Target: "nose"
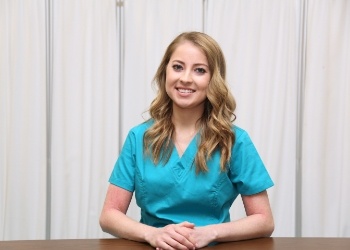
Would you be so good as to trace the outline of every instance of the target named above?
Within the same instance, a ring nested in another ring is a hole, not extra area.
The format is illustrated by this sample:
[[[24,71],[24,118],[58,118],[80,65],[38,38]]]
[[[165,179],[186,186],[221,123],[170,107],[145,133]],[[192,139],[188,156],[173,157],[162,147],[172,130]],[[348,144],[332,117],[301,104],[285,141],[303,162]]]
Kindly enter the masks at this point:
[[[191,72],[190,70],[186,70],[186,72],[185,70],[181,76],[180,81],[183,83],[191,83],[193,81],[192,77]]]

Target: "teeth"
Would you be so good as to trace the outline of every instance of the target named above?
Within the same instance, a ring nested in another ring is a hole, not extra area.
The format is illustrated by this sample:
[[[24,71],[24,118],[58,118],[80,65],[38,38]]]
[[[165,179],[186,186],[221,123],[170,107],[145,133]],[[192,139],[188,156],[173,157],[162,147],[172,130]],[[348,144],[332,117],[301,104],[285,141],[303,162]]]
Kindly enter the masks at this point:
[[[184,93],[192,93],[195,91],[188,89],[178,89],[179,92]]]

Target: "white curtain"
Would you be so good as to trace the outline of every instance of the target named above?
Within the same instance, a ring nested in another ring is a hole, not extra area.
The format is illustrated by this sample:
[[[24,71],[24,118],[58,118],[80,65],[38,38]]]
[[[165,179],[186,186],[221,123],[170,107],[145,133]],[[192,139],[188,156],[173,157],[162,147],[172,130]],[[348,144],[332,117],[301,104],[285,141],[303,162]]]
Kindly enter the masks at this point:
[[[0,0],[0,7],[0,239],[32,239],[45,237],[46,187],[46,75],[45,14],[45,1],[8,1]]]
[[[110,174],[122,144],[129,129],[147,118],[147,110],[154,95],[151,82],[167,45],[179,32],[191,30],[205,31],[219,42],[226,56],[228,80],[237,101],[237,124],[249,132],[276,184],[269,192],[275,217],[276,228],[273,236],[350,236],[350,222],[347,213],[350,209],[349,191],[350,139],[349,129],[350,97],[350,2],[346,0],[163,0],[27,0],[0,0],[0,225],[0,240],[58,238],[89,238],[110,237],[101,231],[98,222]],[[231,211],[234,219],[245,215],[241,202],[237,199]],[[133,200],[128,215],[139,220],[139,210]]]
[[[350,237],[350,197],[349,193],[350,187],[350,69],[350,1],[343,0],[331,1],[308,0],[307,25],[305,91],[304,89],[305,100],[303,116],[302,171],[302,212],[302,231],[304,236],[309,236]]]
[[[74,238],[97,237],[102,235],[98,221],[106,190],[108,177],[118,153],[119,107],[119,59],[116,6],[115,0],[102,1],[94,0],[61,0],[53,1],[52,12],[52,56],[53,73],[52,88],[52,126],[51,171],[52,175],[51,218],[51,238]]]

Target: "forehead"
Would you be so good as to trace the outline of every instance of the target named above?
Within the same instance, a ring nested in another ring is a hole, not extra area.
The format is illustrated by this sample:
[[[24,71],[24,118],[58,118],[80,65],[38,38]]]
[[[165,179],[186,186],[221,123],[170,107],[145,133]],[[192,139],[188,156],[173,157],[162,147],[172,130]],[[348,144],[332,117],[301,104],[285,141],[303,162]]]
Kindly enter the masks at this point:
[[[189,41],[182,41],[184,42],[179,43],[174,50],[170,58],[170,60],[180,60],[182,57],[183,61],[185,59],[199,60],[203,63],[207,63],[207,58],[204,52],[200,47]]]

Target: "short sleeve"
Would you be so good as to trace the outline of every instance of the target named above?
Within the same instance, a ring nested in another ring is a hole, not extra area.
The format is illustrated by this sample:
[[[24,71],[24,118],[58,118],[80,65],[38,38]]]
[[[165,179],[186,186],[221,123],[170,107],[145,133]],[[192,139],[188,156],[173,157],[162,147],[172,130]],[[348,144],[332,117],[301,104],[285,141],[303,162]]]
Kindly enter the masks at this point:
[[[109,179],[109,182],[114,185],[118,186],[129,191],[133,192],[135,187],[134,183],[135,171],[135,149],[136,145],[134,132],[130,131],[124,143],[120,154]]]
[[[245,195],[251,195],[256,194],[265,190],[273,186],[274,184],[267,170],[254,145],[247,132],[235,126],[235,131],[236,139],[235,144],[232,151],[232,156],[230,164],[229,175],[232,182],[234,186],[240,194]]]

